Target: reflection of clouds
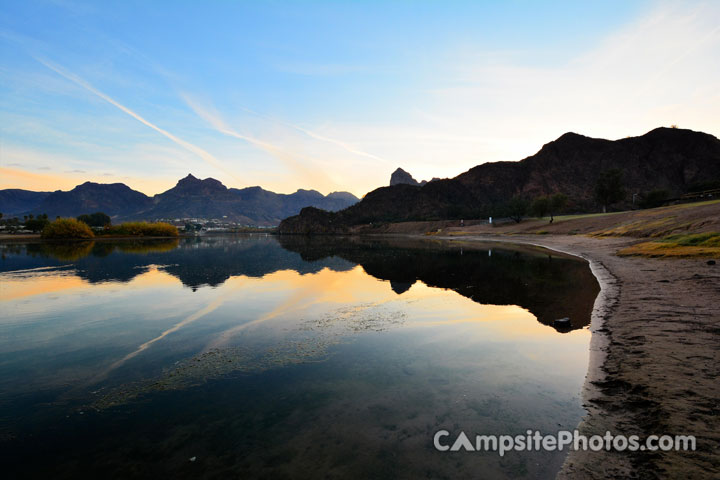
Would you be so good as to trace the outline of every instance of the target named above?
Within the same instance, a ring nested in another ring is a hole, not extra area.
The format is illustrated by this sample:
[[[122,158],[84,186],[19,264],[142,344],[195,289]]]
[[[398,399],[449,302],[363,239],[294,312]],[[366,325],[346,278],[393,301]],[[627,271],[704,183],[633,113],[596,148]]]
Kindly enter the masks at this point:
[[[206,349],[217,348],[227,344],[232,337],[250,327],[275,319],[280,318],[290,313],[297,313],[316,304],[335,304],[356,302],[362,299],[370,300],[387,296],[389,291],[384,284],[365,274],[360,266],[356,266],[352,270],[345,272],[338,272],[326,268],[315,274],[309,274],[303,275],[291,270],[277,272],[263,277],[262,282],[268,282],[270,289],[279,292],[290,292],[288,297],[268,312],[249,322],[227,329],[208,345]]]
[[[481,305],[453,291],[430,287],[419,281],[399,298],[388,283],[367,275],[360,265],[347,272],[338,272],[326,269],[315,274],[301,275],[294,271],[282,271],[267,275],[260,281],[268,291],[287,292],[286,298],[273,306],[271,310],[248,322],[228,328],[207,344],[205,351],[227,346],[235,336],[251,328],[274,320],[296,322],[305,317],[304,326],[328,327],[341,325],[345,328],[371,328],[375,322],[378,327],[395,315],[394,310],[400,309],[408,314],[408,327],[428,327],[467,323],[485,323],[497,321],[496,327],[508,335],[521,333],[534,335],[554,332],[536,321],[535,317],[526,310],[516,306]],[[322,309],[319,319],[308,322],[307,318],[317,318],[316,309]],[[397,304],[397,309],[389,308]]]
[[[184,319],[170,328],[164,331],[156,337],[142,344],[134,351],[128,354],[121,359],[113,363],[101,376],[106,376],[106,375],[151,346],[152,345],[189,324],[201,318],[214,311],[223,304],[234,290],[228,290],[204,307]]]

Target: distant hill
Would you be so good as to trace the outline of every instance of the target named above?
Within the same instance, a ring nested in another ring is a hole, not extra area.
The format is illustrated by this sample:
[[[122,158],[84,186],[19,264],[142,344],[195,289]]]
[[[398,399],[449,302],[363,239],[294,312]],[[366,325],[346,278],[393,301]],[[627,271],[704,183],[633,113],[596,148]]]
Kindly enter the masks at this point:
[[[263,225],[276,225],[284,218],[296,214],[304,207],[311,206],[332,211],[343,209],[357,202],[358,198],[347,192],[335,192],[325,196],[314,190],[299,190],[292,194],[278,194],[256,186],[242,189],[228,188],[218,181],[211,178],[201,180],[191,175],[179,180],[175,187],[154,197],[152,207],[141,214],[145,218],[185,218],[189,217],[218,218],[226,217],[239,222]]]
[[[503,206],[514,196],[529,198],[561,192],[569,196],[571,209],[582,211],[596,211],[599,207],[594,200],[594,187],[601,173],[613,168],[622,170],[628,197],[619,206],[629,206],[633,193],[644,194],[657,189],[665,189],[674,197],[689,191],[694,185],[720,180],[720,140],[709,134],[681,129],[658,128],[642,136],[613,141],[586,137],[575,133],[567,133],[542,147],[537,154],[516,162],[499,162],[482,164],[454,178],[432,181],[423,186],[400,184],[379,188],[367,194],[361,202],[335,214],[307,208],[300,215],[284,220],[279,229],[283,233],[344,232],[354,225],[397,221],[479,218],[503,211]]]
[[[76,216],[81,214],[102,211],[113,217],[120,217],[130,215],[149,207],[152,203],[152,199],[141,192],[136,191],[121,183],[107,184],[102,184],[91,182],[86,182],[68,191],[57,191],[46,196],[40,204],[33,208],[29,209],[29,213],[47,213],[52,219],[56,216]]]
[[[314,190],[299,190],[292,194],[279,194],[256,187],[240,189],[228,188],[217,180],[210,178],[201,180],[189,174],[166,192],[150,197],[121,183],[112,184],[84,183],[67,192],[32,192],[20,190],[0,190],[0,212],[23,214],[47,213],[51,218],[57,216],[72,216],[99,211],[105,212],[115,220],[153,220],[161,218],[188,218],[223,219],[257,225],[276,225],[284,218],[299,213],[302,208],[311,206],[331,211],[343,209],[357,202],[358,198],[347,192],[334,192],[326,196]]]
[[[0,191],[0,211],[5,216],[17,214],[35,209],[51,192],[40,192],[18,189],[6,189]]]

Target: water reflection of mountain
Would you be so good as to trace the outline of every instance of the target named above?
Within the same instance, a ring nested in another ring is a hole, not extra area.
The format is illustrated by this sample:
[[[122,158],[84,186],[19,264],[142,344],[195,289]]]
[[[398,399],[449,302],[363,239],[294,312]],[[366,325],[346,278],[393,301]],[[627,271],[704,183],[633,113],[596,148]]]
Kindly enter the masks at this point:
[[[599,287],[585,261],[541,249],[472,243],[460,244],[408,239],[344,237],[264,236],[253,235],[188,238],[177,240],[109,241],[68,243],[0,244],[0,272],[64,266],[91,283],[110,281],[126,282],[146,271],[152,265],[180,279],[184,285],[194,288],[220,285],[232,276],[260,277],[281,270],[294,270],[301,274],[314,273],[326,267],[336,271],[347,271],[359,263],[370,276],[389,281],[390,288],[399,295],[407,291],[419,280],[432,287],[451,289],[481,304],[518,305],[527,309],[543,323],[551,325],[556,318],[570,317],[573,329],[587,325]]]
[[[528,310],[544,324],[552,324],[554,320],[565,317],[571,318],[573,329],[588,325],[595,298],[600,289],[586,262],[576,258],[532,247],[511,247],[499,244],[455,243],[385,238],[279,236],[282,247],[299,253],[307,261],[317,261],[328,256],[336,256],[361,265],[368,274],[390,282],[390,287],[398,294],[404,293],[418,280],[432,287],[451,289],[479,303],[501,305],[518,305]]]
[[[219,236],[172,240],[147,240],[62,243],[5,244],[1,246],[0,272],[72,265],[76,274],[92,283],[107,281],[127,282],[145,271],[152,265],[177,277],[187,286],[195,288],[205,285],[214,286],[221,284],[232,276],[260,277],[281,270],[294,270],[301,274],[314,273],[326,268],[338,271],[348,270],[356,265],[346,260],[331,256],[308,262],[302,259],[298,253],[282,248],[273,236]]]

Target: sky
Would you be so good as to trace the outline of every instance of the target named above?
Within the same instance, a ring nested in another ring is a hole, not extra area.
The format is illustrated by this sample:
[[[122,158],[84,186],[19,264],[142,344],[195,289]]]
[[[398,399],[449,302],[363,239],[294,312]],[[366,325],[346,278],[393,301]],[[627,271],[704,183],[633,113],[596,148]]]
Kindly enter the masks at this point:
[[[0,188],[65,191],[87,180],[103,183],[122,182],[151,196],[168,189],[189,172],[200,178],[213,177],[236,189],[255,185],[284,194],[303,188],[322,192],[349,191],[359,196],[388,183],[391,172],[400,166],[418,179],[453,177],[483,162],[522,160],[569,130],[592,137],[615,139],[640,135],[657,127],[675,125],[720,136],[720,2],[607,0],[602,2],[476,1],[150,1],[0,0]]]

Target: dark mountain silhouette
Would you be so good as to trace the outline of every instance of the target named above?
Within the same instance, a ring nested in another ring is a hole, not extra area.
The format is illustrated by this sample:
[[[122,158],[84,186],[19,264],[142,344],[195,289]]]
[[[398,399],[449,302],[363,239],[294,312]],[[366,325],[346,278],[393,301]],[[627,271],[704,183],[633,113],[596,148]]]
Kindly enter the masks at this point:
[[[412,175],[401,168],[397,168],[391,175],[389,185],[392,186],[400,184],[407,184],[416,186],[420,186],[420,182],[416,181],[412,176]]]
[[[602,172],[615,168],[622,170],[628,198],[618,206],[625,207],[631,203],[632,193],[644,194],[657,189],[667,190],[673,197],[688,192],[694,185],[720,179],[720,140],[709,134],[681,129],[658,128],[642,136],[613,141],[586,137],[575,133],[566,133],[556,140],[543,146],[539,152],[518,162],[498,162],[479,165],[454,178],[432,181],[423,186],[403,184],[379,188],[367,194],[361,202],[337,213],[324,212],[311,208],[303,209],[300,215],[286,219],[280,226],[281,233],[342,233],[356,225],[400,221],[475,218],[501,214],[506,203],[515,195],[530,199],[542,195],[565,193],[570,199],[570,208],[577,211],[595,211],[600,208],[594,200],[594,186]]]
[[[304,207],[311,206],[331,211],[339,210],[359,201],[356,197],[346,192],[337,192],[325,196],[314,190],[299,190],[292,194],[278,194],[256,186],[242,189],[228,188],[218,181],[211,178],[201,180],[189,175],[179,181],[175,187],[154,197],[152,207],[141,214],[142,218],[184,218],[188,217],[219,218],[226,217],[231,220],[262,225],[277,225],[283,218],[296,214]]]
[[[392,186],[402,184],[406,184],[416,186],[423,186],[429,182],[425,180],[419,182],[414,179],[411,174],[407,172],[401,168],[397,168],[391,175],[390,181],[389,185]],[[435,176],[430,182],[438,180]]]
[[[0,191],[0,210],[5,216],[17,214],[35,209],[51,192],[40,192],[18,189],[6,189]]]
[[[240,189],[229,188],[213,178],[201,179],[189,175],[179,181],[175,187],[151,198],[120,183],[112,184],[84,183],[67,192],[57,191],[52,193],[11,190],[0,190],[0,212],[17,213],[47,213],[50,217],[61,216],[74,216],[103,210],[115,220],[154,220],[162,218],[186,218],[225,219],[249,224],[266,225],[277,225],[281,219],[297,214],[303,207],[311,206],[331,211],[339,210],[355,203],[359,200],[349,192],[334,192],[326,196],[314,190],[299,190],[292,194],[279,194],[256,187]]]
[[[65,217],[70,216],[74,217],[81,214],[102,211],[113,217],[120,217],[129,215],[149,207],[152,203],[152,199],[140,192],[134,190],[122,183],[102,184],[91,182],[86,182],[68,191],[57,191],[50,194],[38,205],[30,210],[30,213],[47,213],[50,217],[61,216]]]

